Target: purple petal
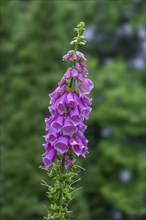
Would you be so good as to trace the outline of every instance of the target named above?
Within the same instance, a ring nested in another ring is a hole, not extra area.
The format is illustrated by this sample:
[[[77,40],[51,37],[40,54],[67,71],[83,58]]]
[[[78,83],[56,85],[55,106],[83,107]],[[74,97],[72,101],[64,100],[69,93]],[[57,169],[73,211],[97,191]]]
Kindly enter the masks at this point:
[[[89,94],[93,87],[94,87],[93,83],[90,79],[84,78],[84,80],[82,81],[78,80],[76,83],[76,90],[79,92],[80,96],[87,94]]]
[[[79,81],[83,82],[84,80],[84,78],[82,74],[80,72],[77,77],[77,81],[78,79],[77,83]]]
[[[92,108],[89,107],[84,105],[81,100],[79,103],[78,109],[79,107],[80,114],[83,118],[84,120],[84,118],[87,119],[89,118],[89,115],[92,109]]]
[[[65,120],[64,125],[62,129],[62,133],[65,135],[71,136],[75,133],[77,129],[73,124],[73,122],[72,124],[69,116],[67,116]]]
[[[44,147],[45,151],[48,151],[52,149],[52,145],[50,143],[46,143],[41,145]]]
[[[76,53],[78,57],[79,58],[80,58],[82,62],[86,62],[86,58],[85,58],[84,54],[78,51],[76,52],[78,53]]]
[[[54,119],[54,117],[50,116],[52,117],[46,118],[45,117],[46,130],[47,132],[50,128],[50,125]]]
[[[59,114],[63,114],[66,110],[66,99],[67,93],[65,93],[59,98],[57,106],[58,112]]]
[[[53,144],[54,144],[57,139],[57,135],[56,132],[54,132],[53,130],[51,131],[46,135],[45,134],[45,138],[46,142]]]
[[[51,100],[56,98],[58,95],[59,87],[57,87],[53,92],[49,94],[49,96],[51,99]]]
[[[92,98],[89,98],[89,97],[85,95],[86,96],[82,96],[80,99],[84,105],[91,105],[92,103]]]
[[[80,63],[76,63],[75,66],[78,71],[81,71],[82,69],[82,65],[81,67]]]
[[[86,63],[85,62],[81,62],[81,66],[84,67],[86,67]]]
[[[53,149],[51,149],[47,152],[46,153],[43,157],[43,162],[45,166],[46,169],[48,169],[51,164],[52,164],[56,157],[56,150],[52,148]]]
[[[72,59],[77,60],[75,59],[79,59],[78,58],[77,54],[73,54]]]
[[[66,61],[70,59],[70,54],[67,54],[63,56],[63,60]]]
[[[51,123],[51,127],[55,130],[53,131],[59,132],[61,129],[63,125],[64,117],[62,115],[58,115],[58,117]]]
[[[75,68],[72,68],[71,73],[71,77],[78,77],[79,73],[78,72]]]
[[[75,138],[76,142],[80,145],[81,153],[81,155],[85,157],[85,155],[87,151],[88,147],[87,149],[87,145],[86,141],[84,141],[83,137],[76,136]],[[83,141],[82,142],[82,140],[83,140]]]
[[[69,68],[64,75],[61,80],[58,84],[60,86],[64,86],[62,85],[66,84],[66,79],[70,79],[71,77],[71,70]]]
[[[76,135],[79,139],[80,137],[80,139],[85,147],[86,146],[87,146],[88,141],[81,131],[79,130]]]
[[[87,146],[83,146],[82,150],[82,154],[81,154],[84,158],[85,156],[85,155],[88,151],[88,150]]]
[[[76,160],[70,160],[69,156],[66,156],[65,159],[65,167],[66,169],[70,167],[71,164],[75,163]]]
[[[87,125],[86,125],[81,121],[79,125],[78,124],[78,129],[82,132],[83,132],[87,129]]]
[[[74,50],[70,50],[68,53],[68,54],[73,55],[74,54]]]
[[[82,152],[82,148],[80,144],[77,142],[75,138],[71,138],[69,142],[69,143],[71,147],[71,148],[76,155],[79,156],[80,156]]]
[[[85,74],[85,77],[88,73],[88,71],[86,67],[82,67],[82,72],[84,76]]]
[[[78,100],[78,96],[73,92],[69,92],[67,95],[66,101],[69,107],[71,108],[75,108],[77,106]]]
[[[60,85],[55,89],[56,90],[49,95],[49,96],[51,100],[50,99],[50,104],[52,104],[55,100],[56,102],[56,99],[62,95],[66,90],[66,84],[62,84],[64,85]]]
[[[81,115],[81,116],[87,120],[89,119],[90,111],[91,113],[92,108],[88,107],[86,107],[86,108],[82,110]]]
[[[54,144],[54,148],[57,149],[55,150],[61,154],[63,154],[67,151],[68,151],[69,146],[68,137],[62,136],[60,136],[57,141],[55,145]]]
[[[70,119],[71,121],[74,125],[78,125],[80,123],[81,119],[79,112],[77,108],[73,109],[70,111]]]
[[[51,115],[54,115],[52,116],[56,115],[57,111],[57,105],[58,101],[56,100],[52,105],[48,107],[49,111],[50,111]]]

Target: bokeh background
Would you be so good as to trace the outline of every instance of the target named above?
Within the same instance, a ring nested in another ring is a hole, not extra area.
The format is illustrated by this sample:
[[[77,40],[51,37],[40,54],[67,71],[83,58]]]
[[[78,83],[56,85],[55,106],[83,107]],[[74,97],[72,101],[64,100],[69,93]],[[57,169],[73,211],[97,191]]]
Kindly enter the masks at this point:
[[[89,76],[94,82],[95,86],[90,96],[94,99],[92,106],[93,110],[91,114],[86,135],[89,140],[89,153],[86,159],[81,159],[77,162],[87,169],[79,175],[83,178],[78,185],[84,187],[78,193],[71,206],[74,211],[74,216],[80,216],[80,220],[144,220],[146,216],[145,203],[146,196],[145,181],[145,137],[146,130],[144,126],[145,118],[145,89],[146,79],[144,75],[146,54],[146,6],[145,1],[139,0],[96,1],[50,0],[1,0],[1,41],[2,99],[2,118],[3,124],[2,129],[1,166],[2,170],[1,175],[2,184],[0,201],[1,205],[1,220],[41,220],[47,212],[47,205],[46,188],[40,185],[42,179],[46,180],[45,172],[37,167],[42,164],[41,157],[43,153],[42,137],[45,133],[44,117],[49,116],[48,107],[49,100],[48,94],[54,90],[70,63],[62,61],[62,57],[71,47],[69,43],[75,35],[73,29],[81,20],[86,23],[85,36],[88,43],[81,49],[88,59]]]

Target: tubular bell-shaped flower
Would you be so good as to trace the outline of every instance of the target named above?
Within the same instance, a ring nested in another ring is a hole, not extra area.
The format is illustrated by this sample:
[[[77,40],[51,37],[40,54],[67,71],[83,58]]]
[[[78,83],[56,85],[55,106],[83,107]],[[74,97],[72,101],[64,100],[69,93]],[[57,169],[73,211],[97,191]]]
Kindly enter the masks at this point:
[[[53,162],[55,159],[56,155],[56,151],[52,146],[52,148],[48,150],[48,148],[43,158],[43,162],[44,162],[46,168],[50,168],[49,167]]]

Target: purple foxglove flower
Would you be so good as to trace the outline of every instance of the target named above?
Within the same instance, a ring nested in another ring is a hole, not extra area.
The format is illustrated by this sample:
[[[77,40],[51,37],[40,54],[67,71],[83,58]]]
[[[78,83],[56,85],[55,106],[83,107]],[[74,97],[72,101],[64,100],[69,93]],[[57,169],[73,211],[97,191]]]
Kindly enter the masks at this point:
[[[68,53],[71,55],[75,54],[74,53],[74,50],[70,50]]]
[[[57,135],[54,131],[53,129],[52,131],[51,131],[46,135],[44,136],[46,141],[47,142],[53,144],[54,144],[57,139]]]
[[[66,79],[70,79],[71,77],[71,70],[69,68],[65,74],[64,75],[65,80]]]
[[[76,69],[80,72],[82,71],[82,65],[81,67],[80,63],[76,63],[75,65]]]
[[[58,133],[58,131],[59,133],[63,125],[64,117],[63,115],[58,115],[58,117],[51,123],[51,127],[54,131]]]
[[[53,99],[57,96],[58,96],[59,87],[57,87],[53,92],[49,94],[49,96],[52,100]]]
[[[83,146],[82,150],[82,154],[80,154],[84,157],[87,157],[85,156],[88,151],[88,150],[87,146]]]
[[[57,109],[59,114],[63,114],[66,110],[66,99],[67,93],[65,92],[59,99],[58,101],[57,99],[58,104],[57,105]]]
[[[76,107],[74,110],[73,108],[70,112],[70,119],[71,121],[75,126],[79,124],[81,120],[80,114],[78,109]]]
[[[56,98],[56,101],[50,106],[48,108],[51,114],[52,116],[53,114],[53,116],[57,114],[57,102],[58,102]]]
[[[85,152],[86,153],[88,148],[87,147],[87,143],[85,143],[85,146],[81,139],[77,136],[76,135],[75,139],[78,144],[79,146],[80,144],[81,153],[79,153],[83,156],[85,156]]]
[[[66,84],[64,84],[59,86],[55,89],[56,90],[49,95],[49,96],[51,100],[50,99],[50,104],[51,104],[55,101],[56,101],[57,98],[63,94],[66,90]]]
[[[74,92],[70,92],[67,94],[66,101],[66,102],[70,108],[75,108],[77,105],[78,101],[78,97]]]
[[[92,109],[92,108],[89,107],[84,105],[80,100],[79,104],[78,109],[79,107],[80,114],[83,118],[84,120],[84,118],[87,119],[89,118],[89,115]]]
[[[80,98],[80,100],[83,101],[81,102],[85,104],[83,105],[91,105],[92,103],[92,98],[89,98],[89,97],[85,95]]]
[[[81,111],[81,115],[84,119],[88,120],[89,118],[90,113],[92,109],[93,108],[87,107],[85,108]]]
[[[85,62],[81,62],[81,66],[84,67],[86,67],[86,63]]]
[[[45,117],[46,130],[47,132],[50,128],[50,125],[53,121],[54,117],[50,116],[52,117],[46,118]]]
[[[71,149],[77,156],[80,156],[82,152],[81,146],[78,144],[74,138],[71,138],[69,142]]]
[[[76,52],[78,53],[76,53],[78,57],[79,58],[80,58],[82,62],[86,62],[86,58],[85,58],[84,54],[78,51]]]
[[[84,76],[88,75],[88,71],[86,67],[82,67],[82,72]]]
[[[53,91],[55,92],[53,92],[49,95],[50,99],[50,104],[51,104],[58,98],[58,94],[59,90],[60,87],[58,87]]]
[[[82,133],[83,132],[87,129],[87,125],[86,125],[81,121],[79,125],[78,126],[78,131],[79,129]]]
[[[87,144],[88,142],[84,135],[80,134],[79,136],[79,132],[75,138],[76,141],[80,147],[81,152],[80,153],[81,156],[85,157],[85,153],[86,154],[88,149]]]
[[[80,72],[76,78],[77,79],[76,83],[76,85],[78,81],[79,81],[83,82],[84,80],[84,78],[82,74]],[[76,90],[76,91],[80,92],[77,90]]]
[[[69,68],[64,75],[59,83],[59,86],[61,86],[65,84],[66,83],[66,79],[70,79],[71,77],[71,70]]]
[[[71,164],[75,163],[76,160],[70,160],[69,156],[65,156],[65,167],[67,170],[68,166],[69,168]]]
[[[44,147],[45,151],[48,151],[52,149],[52,145],[50,143],[46,143],[41,145]]]
[[[79,73],[78,72],[75,68],[72,68],[71,71],[71,77],[78,77]]]
[[[45,169],[48,169],[49,167],[54,161],[56,157],[56,150],[52,148],[53,149],[51,149],[45,153],[45,155],[43,157],[43,162],[45,166]]]
[[[54,146],[54,147],[58,153],[59,152],[61,154],[63,154],[68,151],[69,147],[69,142],[68,137],[64,136],[60,136]]]
[[[62,78],[59,84],[59,86],[64,85],[65,84],[67,79],[71,79],[73,77],[78,77],[79,74],[77,70],[73,67],[72,69],[68,69],[67,71]]]
[[[89,94],[93,87],[94,87],[93,83],[90,79],[86,78],[85,77],[83,81],[77,80],[76,85],[76,90],[79,92],[80,96],[87,94]]]
[[[65,119],[64,124],[62,129],[62,133],[65,135],[71,136],[76,132],[77,128],[75,125],[74,127],[74,125],[71,121],[69,116],[68,115]]]
[[[78,132],[76,134],[77,137],[80,138],[80,139],[82,142],[84,146],[86,146],[88,142],[88,141],[81,131],[79,129]]]
[[[74,60],[78,59],[78,55],[77,54],[73,54],[72,57],[73,61]]]
[[[70,59],[70,54],[67,54],[63,56],[63,60],[66,61]]]

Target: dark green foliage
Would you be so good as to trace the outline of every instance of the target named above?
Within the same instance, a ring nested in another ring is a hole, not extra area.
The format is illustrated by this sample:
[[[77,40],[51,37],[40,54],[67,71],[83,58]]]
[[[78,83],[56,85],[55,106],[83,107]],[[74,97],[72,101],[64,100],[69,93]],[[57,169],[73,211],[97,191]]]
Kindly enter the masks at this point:
[[[42,164],[41,157],[43,150],[42,146],[43,141],[42,137],[45,133],[44,118],[49,115],[48,108],[49,99],[47,95],[53,91],[68,65],[62,62],[62,56],[72,47],[68,44],[75,35],[73,29],[80,21],[84,21],[87,27],[95,27],[94,33],[91,40],[86,39],[88,44],[83,49],[88,59],[88,67],[90,74],[90,78],[94,81],[95,87],[91,95],[94,100],[93,107],[86,134],[89,140],[89,154],[86,159],[80,159],[79,163],[86,168],[80,183],[83,188],[72,202],[72,208],[75,216],[79,216],[83,220],[142,220],[146,217],[144,204],[145,196],[145,135],[146,131],[144,125],[145,120],[144,93],[145,80],[144,67],[134,69],[128,64],[136,57],[141,56],[140,52],[141,44],[144,40],[139,38],[139,29],[145,26],[145,2],[132,0],[124,1],[79,1],[21,0],[1,0],[1,46],[2,98],[1,105],[3,109],[1,116],[3,124],[2,128],[1,161],[1,179],[3,183],[1,191],[1,219],[10,220],[39,220],[47,215],[48,200],[45,194],[45,188],[40,185],[42,179],[48,181],[43,171],[37,168]]]

